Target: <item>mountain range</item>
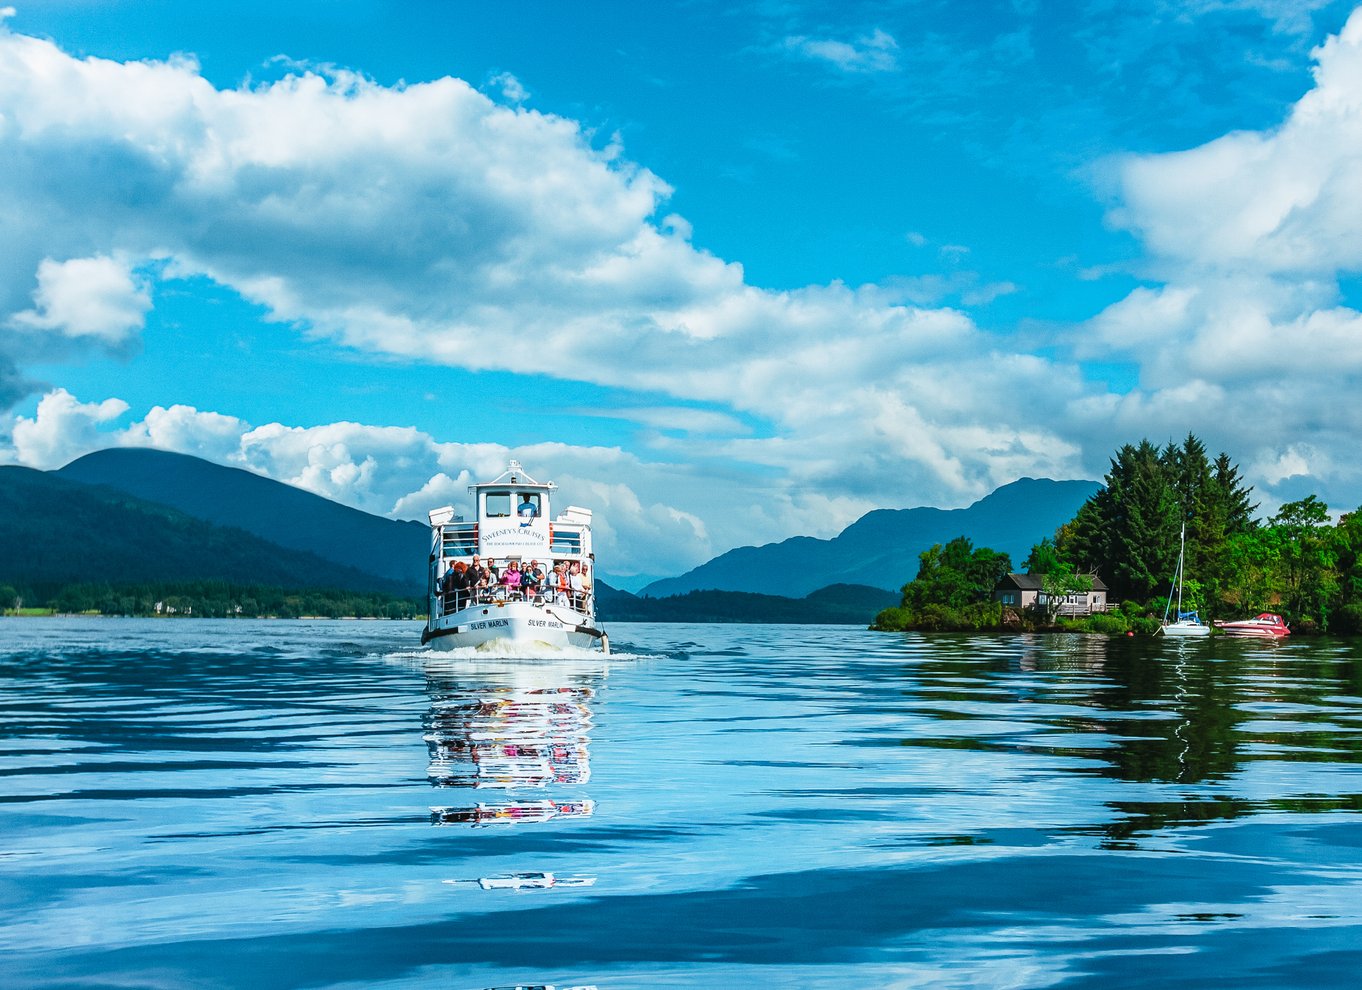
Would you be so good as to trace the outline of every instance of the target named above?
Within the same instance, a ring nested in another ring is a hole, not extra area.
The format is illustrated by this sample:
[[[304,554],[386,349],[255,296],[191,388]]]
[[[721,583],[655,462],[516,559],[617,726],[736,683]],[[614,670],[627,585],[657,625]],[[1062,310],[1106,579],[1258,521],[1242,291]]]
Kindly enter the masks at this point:
[[[797,598],[833,584],[853,584],[895,590],[916,576],[920,552],[963,534],[975,545],[1009,553],[1016,567],[1024,561],[1032,546],[1073,518],[1082,504],[1101,486],[1096,482],[1023,478],[1000,488],[966,508],[949,510],[929,507],[872,510],[830,540],[799,536],[777,543],[733,549],[680,576],[653,582],[642,589],[641,595],[655,597],[672,596],[700,590],[747,591]]]
[[[330,560],[314,553],[282,547],[242,529],[219,526],[174,508],[131,496],[113,487],[83,484],[54,474],[16,466],[0,466],[0,583],[19,585],[56,585],[70,583],[127,583],[192,581],[206,579],[287,587],[332,587],[346,590],[411,593],[407,585]]]
[[[430,532],[426,524],[378,517],[270,479],[187,455],[143,448],[118,448],[91,453],[52,473],[14,466],[0,467],[0,582],[117,582],[216,579],[291,587],[326,587],[424,597]],[[831,540],[797,537],[765,546],[736,548],[679,577],[653,582],[637,597],[597,580],[602,618],[650,620],[868,622],[877,610],[897,601],[896,591],[915,575],[920,551],[963,534],[977,545],[1008,551],[1018,564],[1033,544],[1071,518],[1098,486],[1095,482],[1024,479],[1003,487],[965,509],[921,508],[871,511]]]
[[[143,500],[170,507],[216,526],[237,528],[283,548],[313,554],[338,565],[374,576],[415,594],[424,594],[426,561],[430,545],[430,529],[425,523],[391,520],[345,506],[315,494],[240,469],[222,466],[192,456],[146,448],[120,448],[95,452],[79,458],[54,473],[62,479],[111,488]]]

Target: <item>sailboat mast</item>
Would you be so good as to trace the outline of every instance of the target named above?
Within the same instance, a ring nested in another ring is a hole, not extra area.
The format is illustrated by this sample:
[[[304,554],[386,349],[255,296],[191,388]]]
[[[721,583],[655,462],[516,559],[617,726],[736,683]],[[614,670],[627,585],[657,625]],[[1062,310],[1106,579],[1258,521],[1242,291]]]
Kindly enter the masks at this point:
[[[1179,559],[1177,569],[1177,589],[1178,617],[1181,618],[1182,607],[1183,573],[1185,554],[1185,521],[1183,521],[1181,530]]]

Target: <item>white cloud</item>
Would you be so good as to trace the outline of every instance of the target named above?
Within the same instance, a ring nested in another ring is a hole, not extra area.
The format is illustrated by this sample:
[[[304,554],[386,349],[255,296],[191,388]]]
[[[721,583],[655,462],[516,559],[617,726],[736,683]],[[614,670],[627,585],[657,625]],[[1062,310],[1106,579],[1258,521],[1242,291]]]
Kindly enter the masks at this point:
[[[660,212],[670,188],[566,119],[496,103],[457,79],[388,88],[346,72],[302,73],[269,85],[222,92],[206,82],[191,60],[132,63],[72,58],[48,42],[0,31],[0,170],[22,178],[0,187],[0,208],[31,221],[9,247],[21,258],[93,256],[155,260],[169,278],[204,274],[315,336],[381,356],[584,381],[725,408],[766,425],[772,436],[724,448],[794,474],[805,491],[835,484],[854,472],[848,452],[882,441],[876,419],[887,397],[912,407],[917,424],[950,449],[945,459],[916,456],[933,444],[894,442],[866,500],[960,503],[982,494],[1009,458],[957,446],[1028,386],[1005,373],[1013,359],[960,314],[901,305],[873,286],[854,290],[839,284],[776,292],[746,285],[742,269],[693,246],[685,218]],[[372,468],[325,443],[306,467],[278,472],[322,491],[350,486]],[[858,41],[860,51],[892,57],[894,39],[878,31]],[[916,398],[919,380],[942,386],[952,401],[936,408]],[[981,373],[1000,390],[984,397],[970,383]],[[1008,289],[963,283],[975,300]],[[1055,368],[1055,381],[1077,382],[1073,369]]]
[[[1263,274],[1322,275],[1362,269],[1362,244],[1355,234],[1362,219],[1362,48],[1362,14],[1354,13],[1338,36],[1332,37],[1316,50],[1315,87],[1299,100],[1281,126],[1269,132],[1236,132],[1194,149],[1172,154],[1132,156],[1116,162],[1123,206],[1113,213],[1113,221],[1138,233],[1159,256],[1175,264]]]
[[[1206,432],[1211,443],[1263,464],[1307,435],[1320,452],[1343,451],[1362,430],[1348,397],[1358,386],[1359,315],[1339,303],[1335,275],[1359,266],[1362,43],[1358,17],[1320,51],[1316,86],[1275,132],[1231,135],[1197,150],[1116,162],[1121,222],[1150,246],[1149,283],[1066,340],[992,337],[959,311],[929,308],[951,294],[977,305],[1014,287],[964,274],[855,288],[836,283],[775,292],[748,285],[742,267],[694,247],[686,218],[665,212],[669,186],[573,121],[497,102],[455,78],[389,88],[344,71],[302,72],[266,86],[219,91],[189,59],[129,64],[71,57],[48,42],[0,30],[0,213],[15,220],[0,243],[0,314],[27,313],[28,326],[103,344],[135,335],[151,295],[134,274],[154,262],[170,276],[206,275],[310,335],[376,356],[589,382],[639,393],[634,420],[659,429],[653,452],[677,452],[677,462],[732,465],[728,480],[606,448],[448,444],[414,430],[352,423],[250,426],[228,415],[171,405],[117,431],[115,406],[45,396],[36,417],[15,422],[15,457],[48,465],[91,442],[155,444],[241,464],[375,512],[423,515],[425,498],[457,499],[466,478],[495,475],[511,455],[608,503],[617,567],[656,574],[737,545],[802,533],[827,536],[875,505],[962,504],[1021,474],[1067,477],[1100,472],[1113,445],[1139,436]],[[878,31],[849,43],[790,38],[789,51],[861,73],[895,69],[897,42]],[[1140,388],[1115,396],[1085,381],[1078,360],[1117,357],[1139,365]],[[102,258],[107,292],[62,291],[60,276]],[[1348,458],[1311,458],[1345,476]],[[47,300],[42,265],[58,266]]]
[[[148,446],[181,452],[249,470],[376,514],[423,520],[430,509],[449,503],[468,515],[468,484],[500,475],[510,458],[520,459],[536,477],[559,484],[561,506],[574,502],[596,510],[598,554],[606,574],[625,575],[685,569],[750,538],[764,543],[789,535],[792,526],[807,528],[811,510],[827,525],[826,504],[780,496],[769,501],[756,520],[726,508],[714,533],[702,517],[712,504],[714,481],[684,467],[646,463],[617,449],[544,444],[521,447],[440,442],[421,431],[343,422],[303,428],[273,422],[256,428],[236,418],[183,406],[152,408],[143,419],[120,427],[113,423],[129,409],[120,398],[85,404],[60,388],[41,398],[34,416],[15,418],[10,461],[51,470],[94,450],[116,447]],[[843,525],[870,507],[860,502],[837,513]]]
[[[103,256],[58,261],[45,257],[37,267],[37,288],[33,294],[34,308],[13,314],[10,323],[24,329],[49,331],[75,338],[94,338],[107,345],[118,345],[143,328],[146,315],[152,304],[150,295],[142,281],[136,277],[127,261]]]
[[[497,90],[505,101],[514,104],[521,104],[529,99],[530,93],[516,76],[508,72],[502,72],[492,77],[489,81],[489,85]]]
[[[1305,476],[1350,503],[1358,500],[1362,469],[1350,454],[1362,433],[1362,412],[1355,398],[1362,385],[1362,314],[1340,302],[1340,279],[1362,270],[1362,125],[1362,17],[1362,11],[1352,14],[1341,33],[1316,49],[1315,84],[1272,131],[1233,133],[1186,152],[1127,157],[1112,163],[1121,201],[1110,219],[1140,236],[1151,251],[1143,267],[1155,284],[1138,288],[1090,321],[1073,343],[1079,359],[1121,357],[1139,366],[1140,387],[1110,404],[1100,403],[1123,429],[1165,440],[1196,431],[1242,460],[1249,480],[1268,489]]]
[[[802,36],[788,36],[783,43],[786,50],[801,57],[826,63],[846,73],[867,73],[890,72],[897,70],[899,45],[894,37],[877,27],[870,34],[862,36],[851,42]]]
[[[1318,454],[1307,444],[1297,444],[1280,451],[1266,452],[1252,467],[1253,472],[1271,486],[1290,478],[1313,474],[1311,462]]]
[[[12,428],[13,458],[17,463],[44,470],[57,468],[86,453],[109,446],[106,433],[100,431],[99,427],[117,418],[129,409],[127,403],[117,398],[110,398],[98,403],[82,403],[64,389],[56,389],[42,398],[32,419],[18,417]]]

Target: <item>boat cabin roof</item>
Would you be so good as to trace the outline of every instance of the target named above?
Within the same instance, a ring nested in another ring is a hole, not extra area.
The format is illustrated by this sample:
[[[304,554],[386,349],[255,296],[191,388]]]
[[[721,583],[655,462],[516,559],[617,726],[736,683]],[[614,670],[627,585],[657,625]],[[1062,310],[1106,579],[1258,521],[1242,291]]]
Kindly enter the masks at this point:
[[[479,483],[469,486],[468,491],[473,494],[485,489],[496,488],[513,489],[519,491],[536,491],[547,492],[555,490],[557,486],[552,482],[539,482],[527,475],[518,461],[510,460],[508,469],[492,481]]]

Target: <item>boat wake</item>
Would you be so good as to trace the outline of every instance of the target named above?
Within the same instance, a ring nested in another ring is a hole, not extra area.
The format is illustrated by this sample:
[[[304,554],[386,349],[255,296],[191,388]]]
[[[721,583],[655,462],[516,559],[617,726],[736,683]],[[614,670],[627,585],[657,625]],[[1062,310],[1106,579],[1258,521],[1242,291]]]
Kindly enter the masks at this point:
[[[429,664],[456,663],[472,661],[504,660],[557,662],[566,661],[590,661],[599,665],[602,661],[622,661],[652,659],[646,655],[615,651],[604,657],[600,650],[588,647],[558,646],[542,642],[494,640],[475,647],[459,647],[451,649],[421,649],[388,653],[390,659],[419,660]]]

